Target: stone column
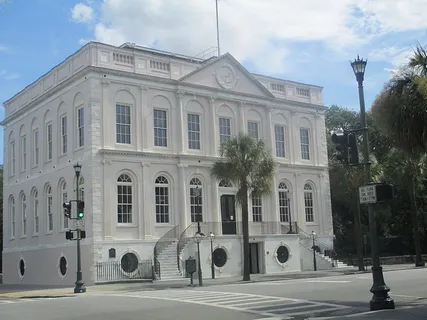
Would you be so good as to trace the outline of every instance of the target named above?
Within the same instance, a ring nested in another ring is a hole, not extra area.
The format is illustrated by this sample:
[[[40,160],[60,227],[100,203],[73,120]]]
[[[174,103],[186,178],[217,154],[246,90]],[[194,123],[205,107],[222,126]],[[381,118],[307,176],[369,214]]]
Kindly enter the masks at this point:
[[[140,188],[138,191],[139,195],[138,200],[141,205],[138,214],[139,214],[138,218],[139,222],[138,228],[140,239],[151,239],[155,233],[153,220],[152,216],[153,214],[152,205],[153,201],[153,197],[151,197],[153,190],[153,183],[150,183],[149,179],[149,169],[150,165],[147,163],[141,163],[142,171],[142,175],[141,184],[139,184]]]
[[[188,219],[187,200],[187,187],[185,174],[185,170],[188,166],[187,164],[183,164],[181,163],[177,165],[179,169],[179,179],[178,183],[179,187],[179,195],[178,202],[179,204],[178,209],[180,220],[179,218],[180,229],[180,233],[182,233],[186,228],[188,223]]]
[[[275,156],[275,151],[273,147],[275,144],[275,133],[273,127],[272,117],[271,113],[272,107],[268,105],[266,107],[265,105],[266,116],[267,140],[267,144],[271,149],[273,153],[273,156]]]
[[[107,177],[109,176],[108,172],[110,172],[111,161],[107,160],[102,160],[103,168],[102,191],[103,199],[103,203],[101,208],[103,215],[104,235],[104,239],[113,239],[113,237],[116,225],[115,220],[116,218],[114,214],[114,205],[113,205],[115,198],[113,195],[114,193],[110,191],[115,184],[108,183]]]
[[[219,235],[221,231],[221,220],[222,222],[220,208],[218,205],[219,201],[220,201],[218,193],[218,182],[215,178],[211,178],[211,186],[212,206],[212,220],[214,227],[213,231],[215,235]]]
[[[148,87],[142,86],[140,88],[141,101],[140,102],[140,108],[137,108],[136,113],[137,117],[137,122],[141,123],[137,127],[137,145],[136,145],[138,152],[148,148],[148,122],[147,122],[150,117],[148,116],[151,112],[149,108],[148,97]]]
[[[239,102],[238,107],[239,112],[238,119],[238,128],[237,132],[246,132],[245,120],[244,109],[244,102]]]
[[[299,152],[300,139],[299,128],[296,128],[295,117],[296,113],[293,111],[290,112],[289,131],[289,142],[290,144],[289,148],[290,152],[289,159],[291,164],[295,164],[296,160],[300,158],[300,150]]]
[[[184,104],[183,99],[185,94],[183,91],[179,90],[176,93],[178,116],[177,127],[178,125],[178,133],[176,139],[177,151],[179,154],[183,154],[185,149],[185,138],[184,131],[186,126],[185,125]]]
[[[210,113],[209,113],[211,120],[210,118],[211,124],[211,130],[213,137],[207,140],[210,141],[210,152],[212,156],[216,156],[218,151],[218,133],[216,117],[216,111],[215,100],[214,96],[209,98],[210,108]]]
[[[111,118],[114,112],[109,112],[110,108],[109,93],[110,81],[103,79],[102,82],[102,107],[101,111],[102,119],[102,133],[101,148],[112,148],[113,146],[112,144],[115,140],[111,141],[111,137],[113,136],[108,128],[112,125],[110,124]]]

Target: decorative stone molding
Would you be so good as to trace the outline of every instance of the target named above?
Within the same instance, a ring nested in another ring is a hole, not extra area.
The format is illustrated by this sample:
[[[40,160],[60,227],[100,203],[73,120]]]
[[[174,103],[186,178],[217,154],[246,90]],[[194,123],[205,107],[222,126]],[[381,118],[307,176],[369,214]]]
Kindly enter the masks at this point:
[[[293,255],[290,247],[283,241],[281,241],[281,243],[275,248],[273,256],[275,257],[275,261],[284,269],[288,266],[288,263],[287,263],[292,256]],[[282,247],[282,246],[286,248],[288,252],[288,257],[287,261],[283,262],[281,262],[279,261],[277,252],[280,247]]]
[[[109,160],[104,160],[106,159],[102,160],[103,165],[104,164],[108,164],[110,165],[113,163]]]
[[[102,80],[102,85],[107,87],[108,86],[112,83],[110,82],[112,81],[105,79]]]
[[[231,64],[227,63],[225,63],[217,69],[213,74],[215,76],[218,83],[221,87],[228,90],[232,89],[237,85],[239,78],[234,68]]]
[[[189,164],[179,163],[177,165],[178,168],[186,168],[189,166],[187,165]]]
[[[147,91],[150,89],[146,86],[140,86],[140,89],[143,91]]]

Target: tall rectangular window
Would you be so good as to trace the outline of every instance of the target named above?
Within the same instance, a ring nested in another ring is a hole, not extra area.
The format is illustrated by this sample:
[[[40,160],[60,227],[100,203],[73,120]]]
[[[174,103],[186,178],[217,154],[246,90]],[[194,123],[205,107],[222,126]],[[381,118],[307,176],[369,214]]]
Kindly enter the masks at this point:
[[[39,130],[37,129],[33,131],[33,166],[37,166],[39,163]]]
[[[128,105],[120,104],[116,104],[116,142],[124,144],[131,144],[131,107]]]
[[[10,166],[9,164],[10,172],[10,176],[11,176],[15,175],[16,167],[16,158],[15,141],[12,141],[10,144]]]
[[[167,114],[166,110],[155,109],[153,110],[154,126],[154,145],[156,146],[163,147],[167,147]]]
[[[259,126],[258,122],[249,121],[248,124],[248,134],[251,138],[256,139],[260,138],[259,137]]]
[[[275,132],[276,152],[276,157],[280,157],[284,158],[285,156],[285,133],[284,126],[282,125],[275,125]]]
[[[188,148],[191,149],[200,150],[201,146],[200,139],[200,115],[196,114],[191,114],[189,113],[187,117],[188,123]]]
[[[84,145],[84,107],[81,107],[77,109],[77,147],[83,147]]]
[[[252,198],[252,205],[253,221],[256,222],[262,222],[262,200],[261,196],[255,195],[253,193]]]
[[[227,141],[231,138],[231,120],[228,118],[219,118],[219,128],[220,140],[220,144],[222,144]]]
[[[46,159],[47,161],[52,160],[53,145],[52,144],[52,123],[48,123],[46,126]]]
[[[27,167],[27,146],[26,135],[25,135],[21,137],[21,171],[25,171]]]
[[[309,129],[305,128],[300,128],[300,134],[301,154],[301,158],[304,160],[310,160],[310,156],[309,139]]]
[[[60,146],[61,150],[61,154],[66,154],[67,152],[67,116],[65,115],[61,117],[61,133],[60,131],[61,137],[61,142]]]

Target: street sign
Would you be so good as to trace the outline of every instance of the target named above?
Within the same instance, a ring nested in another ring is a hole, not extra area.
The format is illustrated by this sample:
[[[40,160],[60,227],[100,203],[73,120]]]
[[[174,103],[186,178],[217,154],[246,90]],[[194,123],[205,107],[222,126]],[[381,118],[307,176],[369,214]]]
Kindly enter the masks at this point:
[[[367,186],[363,186],[359,187],[359,199],[361,204],[368,203],[375,203],[377,202],[376,185],[365,185]]]
[[[78,229],[84,229],[85,224],[83,219],[78,219],[76,220],[75,221],[75,228]]]

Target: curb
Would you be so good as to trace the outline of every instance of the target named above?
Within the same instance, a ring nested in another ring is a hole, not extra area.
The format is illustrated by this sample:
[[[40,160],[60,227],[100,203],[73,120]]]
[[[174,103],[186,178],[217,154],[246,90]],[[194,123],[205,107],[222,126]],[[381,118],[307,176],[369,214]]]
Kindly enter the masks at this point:
[[[63,291],[65,290],[57,291],[53,292],[53,291],[49,292],[48,290],[26,291],[15,292],[3,293],[0,294],[0,299],[15,299],[36,298],[53,298],[70,297],[75,296],[75,292],[74,294],[71,288],[70,291]]]

